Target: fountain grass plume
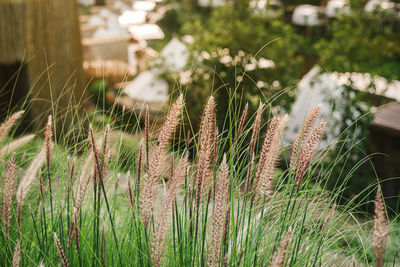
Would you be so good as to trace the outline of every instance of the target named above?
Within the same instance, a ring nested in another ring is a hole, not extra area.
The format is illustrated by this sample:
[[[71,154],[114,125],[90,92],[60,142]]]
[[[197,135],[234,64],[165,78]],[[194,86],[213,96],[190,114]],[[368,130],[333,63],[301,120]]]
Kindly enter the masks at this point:
[[[17,244],[15,246],[14,250],[12,263],[12,267],[19,267],[21,259],[21,241],[22,240],[18,239]]]
[[[152,257],[154,266],[159,266],[161,262],[162,258],[162,254],[165,244],[167,230],[169,226],[169,221],[170,216],[176,197],[179,187],[183,182],[185,178],[185,175],[188,164],[188,154],[185,154],[176,167],[173,174],[172,179],[169,185],[167,195],[162,208],[158,219],[156,220],[154,228],[154,233],[152,243]]]
[[[221,255],[221,249],[224,230],[226,210],[227,209],[228,189],[229,191],[230,177],[229,168],[226,159],[226,155],[224,155],[222,163],[219,170],[216,182],[215,196],[212,219],[211,224],[211,233],[210,231],[211,240],[210,245],[208,251],[208,266],[219,266]]]
[[[141,184],[142,173],[143,167],[143,145],[144,144],[140,143],[139,148],[137,153],[136,170],[136,176],[137,176],[136,180],[135,189],[137,196],[140,196]]]
[[[26,135],[14,140],[5,146],[0,150],[0,158],[4,158],[7,154],[14,151],[20,147],[21,147],[25,145],[29,142],[34,139],[35,135],[36,134],[28,134],[30,135]]]
[[[254,180],[254,187],[257,188],[260,180],[265,168],[265,166],[267,163],[267,159],[274,155],[269,154],[271,146],[271,144],[277,145],[278,140],[279,136],[275,137],[280,134],[276,131],[278,131],[281,118],[282,117],[273,117],[270,122],[268,126],[267,132],[266,132],[259,157],[258,164]]]
[[[37,265],[42,262],[47,265],[82,266],[127,265],[150,266],[280,266],[288,265],[297,266],[352,264],[350,256],[355,255],[357,263],[371,265],[374,258],[378,267],[397,260],[395,238],[389,238],[389,229],[397,234],[398,226],[386,219],[384,203],[379,188],[377,194],[374,231],[371,235],[372,224],[360,219],[350,201],[336,209],[336,204],[346,186],[327,192],[327,181],[332,178],[336,161],[328,162],[323,158],[312,161],[316,154],[325,156],[328,152],[317,147],[326,126],[324,121],[316,123],[318,111],[306,121],[292,170],[285,170],[286,165],[279,165],[279,158],[285,155],[282,143],[287,116],[263,116],[263,105],[260,101],[257,113],[251,116],[245,107],[240,115],[230,111],[224,127],[217,129],[215,119],[216,107],[215,100],[211,97],[205,106],[199,133],[176,130],[182,119],[183,99],[178,97],[158,135],[151,134],[147,123],[147,133],[140,131],[141,121],[128,125],[133,127],[132,134],[122,133],[116,138],[120,124],[118,119],[100,121],[97,112],[88,133],[89,144],[77,143],[72,149],[45,136],[44,146],[39,142],[32,142],[15,151],[15,178],[19,178],[16,201],[2,194],[2,209],[7,213],[9,202],[11,207],[10,215],[0,214],[11,218],[10,223],[1,224],[2,231],[0,257],[0,266],[10,266],[18,254],[22,265]],[[49,158],[51,161],[51,172],[55,217],[50,218],[50,196],[46,183]],[[10,152],[0,163],[1,176],[5,177],[10,170],[7,164],[12,158]],[[148,142],[152,145],[146,165],[146,140],[143,134],[158,138]],[[172,164],[170,180],[163,180],[164,163]],[[243,188],[257,176],[256,186],[244,191],[258,195],[243,194]],[[267,118],[271,118],[261,139],[261,125]],[[9,178],[3,178],[3,194],[10,186]],[[295,176],[303,182],[299,188],[292,187]],[[252,129],[246,126],[248,117],[254,120]],[[23,152],[27,155],[25,165],[20,161]],[[29,211],[22,208],[24,201],[29,205]],[[163,184],[167,194],[160,193]],[[31,188],[36,190],[26,197]],[[102,138],[94,138],[102,132]],[[74,238],[75,248],[70,245]],[[371,239],[372,246],[365,244]],[[241,117],[232,118],[232,113]],[[322,179],[313,179],[317,174]],[[171,146],[172,137],[176,138]]]
[[[319,143],[324,133],[327,122],[323,121],[316,126],[312,129],[309,135],[305,141],[300,148],[299,156],[298,157],[298,161],[295,166],[295,182],[298,189],[301,184],[305,174],[306,170],[310,163],[316,149],[317,144]]]
[[[48,121],[45,130],[44,134],[46,153],[46,171],[47,169],[49,184],[51,180],[50,175],[50,168],[51,158],[53,150],[53,143],[52,139],[53,135],[52,116],[50,114],[48,117]]]
[[[254,122],[252,134],[250,144],[250,156],[252,156],[254,154],[257,143],[259,132],[260,131],[262,114],[264,106],[261,100],[258,108],[256,114],[255,122]]]
[[[148,169],[149,166],[149,160],[150,142],[150,120],[149,109],[148,105],[146,105],[145,114],[145,125],[144,129],[145,141],[146,161],[146,165]]]
[[[18,120],[24,113],[26,111],[22,110],[13,114],[4,122],[0,125],[0,142],[2,142],[4,138],[8,135],[12,128]]]
[[[243,130],[246,120],[248,112],[248,106],[249,106],[247,102],[242,113],[240,117],[237,129],[237,133],[236,134],[237,138],[239,138]]]
[[[385,207],[383,202],[382,195],[380,187],[379,186],[376,194],[375,209],[374,225],[373,238],[373,243],[376,267],[383,267],[385,259],[385,249],[387,241],[388,232],[388,228],[385,211]]]
[[[309,135],[311,129],[320,113],[321,107],[321,105],[317,105],[310,113],[305,120],[297,135],[295,142],[293,143],[291,157],[290,159],[291,165],[296,165],[297,159],[298,158],[302,141],[306,140]]]
[[[15,153],[14,153],[11,158],[9,162],[7,167],[7,171],[5,175],[4,183],[3,198],[3,205],[4,223],[4,227],[6,234],[8,238],[10,234],[10,228],[11,210],[11,206],[15,192],[15,171],[16,167],[15,160]]]
[[[285,259],[287,252],[288,246],[290,242],[292,233],[292,229],[290,226],[287,232],[282,239],[279,246],[277,250],[274,254],[270,265],[272,267],[280,267],[284,266]]]
[[[58,238],[56,233],[54,231],[54,239],[57,250],[62,263],[63,267],[69,267],[70,265],[70,264],[64,250],[60,241]]]
[[[210,184],[211,170],[211,161],[214,150],[212,148],[214,143],[215,125],[215,105],[214,98],[211,96],[208,100],[204,110],[199,132],[199,146],[197,154],[196,172],[195,183],[195,204],[198,209],[202,199],[205,195]]]
[[[154,204],[156,191],[156,187],[159,181],[160,175],[160,169],[161,163],[165,159],[166,155],[166,151],[169,140],[171,139],[176,127],[179,123],[182,112],[183,106],[183,95],[180,95],[176,102],[172,106],[161,129],[158,139],[158,143],[152,152],[149,156],[150,160],[149,161],[148,170],[144,178],[143,188],[141,196],[141,203],[140,207],[141,213],[141,217],[142,221],[146,228],[147,228],[153,213]]]
[[[262,166],[260,177],[260,185],[256,184],[257,188],[259,188],[259,193],[264,196],[273,196],[273,184],[275,176],[275,170],[278,160],[279,156],[282,146],[282,142],[283,132],[286,126],[288,119],[287,115],[278,118],[276,123],[273,127],[272,133],[267,133],[266,138],[270,139],[269,140],[267,152],[260,163]]]
[[[33,160],[26,171],[25,172],[19,183],[17,191],[17,201],[21,206],[22,207],[24,199],[30,191],[32,182],[34,181],[39,170],[43,164],[46,158],[46,147],[43,147]]]

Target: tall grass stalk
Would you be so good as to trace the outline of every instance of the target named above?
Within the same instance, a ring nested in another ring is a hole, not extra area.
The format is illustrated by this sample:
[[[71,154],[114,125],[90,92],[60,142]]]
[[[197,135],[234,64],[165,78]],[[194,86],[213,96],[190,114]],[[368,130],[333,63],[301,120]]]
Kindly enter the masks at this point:
[[[116,113],[102,113],[100,123],[97,114],[87,116],[91,123],[87,141],[77,142],[72,148],[62,141],[53,142],[52,121],[57,118],[50,118],[42,141],[39,134],[14,139],[10,130],[18,121],[18,116],[12,116],[0,127],[1,181],[0,266],[60,265],[67,266],[320,266],[338,265],[357,266],[396,264],[399,260],[395,245],[399,240],[399,223],[387,219],[379,184],[373,184],[367,190],[372,193],[377,188],[374,221],[360,213],[352,198],[344,205],[338,205],[348,182],[355,169],[361,167],[368,159],[359,163],[348,173],[341,172],[334,191],[327,191],[327,183],[339,162],[351,156],[352,151],[344,151],[340,143],[320,150],[318,144],[326,128],[326,121],[319,118],[319,107],[315,108],[306,119],[290,151],[284,140],[287,117],[281,114],[266,114],[269,107],[261,102],[256,114],[250,114],[248,107],[230,113],[223,128],[217,129],[215,119],[219,107],[212,96],[206,102],[198,134],[185,116],[184,100],[182,94],[173,104],[164,119],[164,123],[156,133],[151,134],[150,113],[146,107],[143,120],[121,126]],[[336,160],[326,161],[329,153],[338,153]],[[350,140],[355,148],[358,141]],[[186,127],[192,129],[186,135]]]

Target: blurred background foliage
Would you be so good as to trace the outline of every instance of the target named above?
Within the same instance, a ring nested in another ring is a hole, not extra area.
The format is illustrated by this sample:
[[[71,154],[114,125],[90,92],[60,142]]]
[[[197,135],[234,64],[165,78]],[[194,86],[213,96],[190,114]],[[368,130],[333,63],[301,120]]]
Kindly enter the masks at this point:
[[[236,117],[248,101],[249,113],[254,114],[260,100],[268,103],[266,114],[288,113],[296,97],[296,85],[300,80],[313,66],[318,65],[328,72],[359,72],[382,76],[389,81],[400,79],[400,32],[393,30],[393,26],[383,12],[365,12],[366,0],[349,0],[350,12],[329,20],[323,27],[306,28],[293,25],[290,18],[295,6],[302,4],[310,4],[325,7],[328,1],[310,0],[282,0],[281,12],[272,12],[268,0],[264,10],[254,10],[249,0],[239,0],[227,1],[223,6],[209,7],[200,7],[197,1],[169,0],[171,7],[159,24],[165,31],[167,37],[191,35],[194,41],[188,46],[192,55],[186,70],[179,75],[166,73],[173,92],[184,90],[189,108],[188,115],[195,130],[199,124],[202,106],[210,94],[214,95],[218,103],[218,126],[222,129],[226,113]],[[373,118],[370,112],[374,106],[383,105],[386,101],[378,101],[369,94],[355,90],[350,86],[345,86],[342,92],[343,116],[341,120],[334,123],[344,132],[339,141],[340,145],[327,162],[334,160],[338,152],[351,151],[338,162],[337,173],[331,176],[338,178],[329,181],[329,187],[334,188],[345,172],[352,174],[346,185],[343,201],[357,196],[355,201],[365,203],[374,198],[367,194],[366,188],[378,180],[370,157],[376,150],[370,137],[370,124]],[[389,200],[391,208],[397,209],[398,198]],[[237,103],[227,102],[233,95],[237,96]],[[370,92],[375,90],[372,85]]]

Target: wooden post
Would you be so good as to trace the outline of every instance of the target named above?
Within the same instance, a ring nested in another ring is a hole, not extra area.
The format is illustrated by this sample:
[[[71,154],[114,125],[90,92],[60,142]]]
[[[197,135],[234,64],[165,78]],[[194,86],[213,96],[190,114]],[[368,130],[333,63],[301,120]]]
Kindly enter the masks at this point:
[[[13,64],[21,61],[24,56],[25,40],[26,6],[24,0],[0,0],[0,64]]]
[[[51,112],[57,120],[56,134],[64,135],[75,127],[80,126],[83,112],[83,108],[85,100],[85,89],[86,85],[82,63],[83,62],[77,0],[25,0],[27,3],[27,54],[29,59],[28,70],[30,83],[32,87],[32,114],[35,119],[33,122],[37,127],[43,127],[46,118]]]
[[[26,28],[26,3],[22,0],[0,0],[0,121],[3,121],[8,114],[14,112],[15,110],[23,108],[22,104],[23,104],[28,94],[28,90],[29,86],[25,64],[24,60],[25,56]]]
[[[56,134],[62,136],[72,129],[82,125],[83,105],[85,101],[84,93],[86,85],[82,63],[82,52],[77,0],[0,0],[0,117],[16,108],[17,103],[25,102],[29,94],[30,109],[28,113],[31,117],[30,124],[39,129],[43,127],[49,114],[53,114],[57,120],[56,127]]]

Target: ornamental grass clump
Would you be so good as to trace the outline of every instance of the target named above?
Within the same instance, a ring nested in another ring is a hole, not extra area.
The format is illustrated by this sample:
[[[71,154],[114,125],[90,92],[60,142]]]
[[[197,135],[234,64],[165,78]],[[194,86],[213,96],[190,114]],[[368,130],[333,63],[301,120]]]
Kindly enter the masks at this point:
[[[242,114],[237,118],[230,118],[225,128],[217,129],[215,116],[218,111],[218,105],[212,96],[206,101],[198,131],[185,118],[186,109],[182,95],[175,100],[158,130],[150,134],[151,120],[148,107],[143,113],[144,131],[140,127],[143,123],[139,121],[122,132],[113,121],[100,122],[92,120],[87,133],[87,140],[71,148],[58,141],[50,115],[44,131],[44,140],[40,139],[41,134],[21,136],[13,141],[10,130],[22,114],[13,115],[1,128],[1,178],[0,266],[163,266],[341,266],[384,266],[398,261],[396,249],[398,226],[386,217],[384,201],[378,184],[374,223],[356,214],[357,207],[340,204],[344,185],[336,191],[328,192],[325,187],[336,164],[326,164],[324,156],[328,152],[318,146],[327,128],[327,121],[319,119],[320,107],[316,107],[305,120],[291,148],[285,140],[285,128],[291,121],[285,114],[265,115],[268,105],[261,103],[253,115],[245,103],[243,110],[234,110],[231,114]],[[127,150],[128,140],[133,140]]]

